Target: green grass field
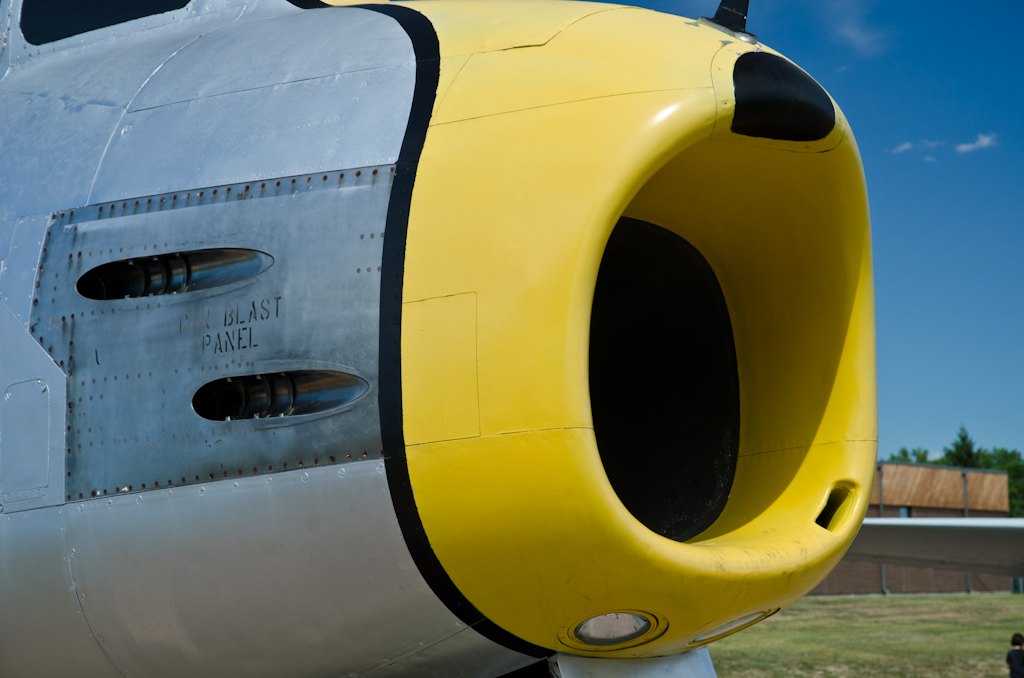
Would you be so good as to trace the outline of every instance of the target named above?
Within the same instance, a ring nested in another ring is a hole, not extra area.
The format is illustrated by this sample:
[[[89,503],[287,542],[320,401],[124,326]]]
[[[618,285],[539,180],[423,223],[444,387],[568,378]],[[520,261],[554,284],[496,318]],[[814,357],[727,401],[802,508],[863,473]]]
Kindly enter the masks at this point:
[[[1007,678],[1005,658],[1013,632],[1024,632],[1024,595],[998,594],[846,597],[808,597],[769,619],[711,645],[709,650],[720,678],[818,677],[826,678],[881,677]]]

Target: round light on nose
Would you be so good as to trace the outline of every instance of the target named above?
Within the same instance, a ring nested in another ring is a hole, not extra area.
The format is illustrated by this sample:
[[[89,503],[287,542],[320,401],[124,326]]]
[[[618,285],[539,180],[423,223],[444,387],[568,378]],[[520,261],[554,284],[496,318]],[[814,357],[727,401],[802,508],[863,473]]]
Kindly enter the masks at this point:
[[[770,616],[779,610],[778,609],[749,614],[733,620],[727,623],[715,628],[692,641],[691,644],[695,644],[712,641],[724,636],[742,629]]]
[[[574,635],[578,641],[591,645],[600,646],[615,645],[637,639],[649,632],[652,628],[650,620],[642,616],[626,612],[618,612],[596,616],[588,619],[577,625],[574,631]]]

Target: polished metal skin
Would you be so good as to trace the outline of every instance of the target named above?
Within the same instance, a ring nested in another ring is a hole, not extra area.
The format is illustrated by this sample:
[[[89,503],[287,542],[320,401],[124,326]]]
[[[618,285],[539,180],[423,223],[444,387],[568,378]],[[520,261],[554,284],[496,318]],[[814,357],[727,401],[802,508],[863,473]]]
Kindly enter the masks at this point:
[[[198,3],[178,12],[139,20],[36,48],[26,44],[8,18],[19,15],[21,1],[4,0],[0,114],[5,123],[0,156],[0,382],[0,675],[6,676],[438,675],[495,676],[534,661],[486,640],[457,619],[431,591],[411,560],[395,518],[380,450],[376,381],[381,249],[394,169],[408,118],[416,65],[408,37],[392,18],[357,8],[310,14],[282,1]],[[190,404],[201,385],[222,378],[296,370],[332,370],[357,376],[370,390],[343,407],[307,415],[224,422],[201,419]],[[220,248],[249,249],[268,254],[274,262],[257,274],[207,289],[119,300],[88,300],[75,290],[79,277],[104,263]]]
[[[371,384],[376,382],[378,289],[383,227],[390,191],[391,167],[346,171],[276,181],[223,187],[158,198],[149,213],[116,203],[76,210],[74,224],[55,219],[41,266],[50,289],[34,310],[29,331],[69,369],[68,472],[66,498],[80,499],[128,491],[379,457],[381,449],[376,394],[373,389],[338,412],[224,422],[201,420],[191,406],[193,395],[205,384],[219,379],[309,369],[331,370],[351,374]],[[269,253],[275,262],[261,274],[222,286],[175,294],[105,301],[83,299],[72,283],[95,266],[112,261],[157,256],[170,252],[231,247]],[[78,216],[99,217],[94,221],[77,222]]]
[[[63,426],[66,395],[65,376],[45,352],[26,332],[14,314],[5,305],[0,307],[0,345],[3,351],[3,359],[0,363],[0,380],[3,384],[3,394],[0,398],[0,449],[4,455],[0,460],[0,493],[8,514],[17,507],[34,508],[61,503],[64,483],[64,463],[61,444],[64,438]]]
[[[560,654],[552,660],[556,667],[559,678],[621,678],[625,676],[632,678],[717,678],[707,647],[702,647],[689,653],[665,657],[621,660],[611,660]]]
[[[847,553],[846,559],[884,564],[896,564],[991,573],[1024,577],[1024,518],[866,518],[863,523],[856,539]]]

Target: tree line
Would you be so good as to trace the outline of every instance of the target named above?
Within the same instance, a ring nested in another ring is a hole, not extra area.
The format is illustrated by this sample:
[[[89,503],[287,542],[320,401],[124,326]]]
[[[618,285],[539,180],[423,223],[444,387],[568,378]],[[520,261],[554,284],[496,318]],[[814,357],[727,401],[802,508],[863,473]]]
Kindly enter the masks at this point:
[[[1009,516],[1014,517],[1024,517],[1024,460],[1020,451],[996,447],[989,449],[977,447],[962,424],[955,439],[949,447],[944,447],[942,456],[933,460],[928,460],[928,450],[921,448],[910,449],[903,447],[889,457],[889,461],[919,463],[946,466],[997,470],[1006,471],[1008,475],[1009,491]]]

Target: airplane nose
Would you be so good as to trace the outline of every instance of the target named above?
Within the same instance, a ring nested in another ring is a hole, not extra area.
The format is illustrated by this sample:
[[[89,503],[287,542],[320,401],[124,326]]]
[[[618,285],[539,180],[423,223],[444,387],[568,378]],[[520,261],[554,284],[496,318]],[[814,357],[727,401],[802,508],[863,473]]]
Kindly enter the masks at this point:
[[[400,340],[380,360],[399,367],[380,395],[402,416],[383,419],[390,489],[409,548],[436,593],[468,624],[507,645],[596,656],[656,656],[686,651],[756,622],[810,591],[849,546],[866,506],[876,447],[873,298],[867,202],[859,153],[841,111],[809,75],[763,45],[740,42],[706,24],[627,7],[593,13],[528,46],[470,54],[445,53],[454,30],[433,18],[442,45],[438,98],[416,174],[405,232],[389,226],[387,246],[403,252],[400,282],[400,314],[380,322],[400,329]]]

